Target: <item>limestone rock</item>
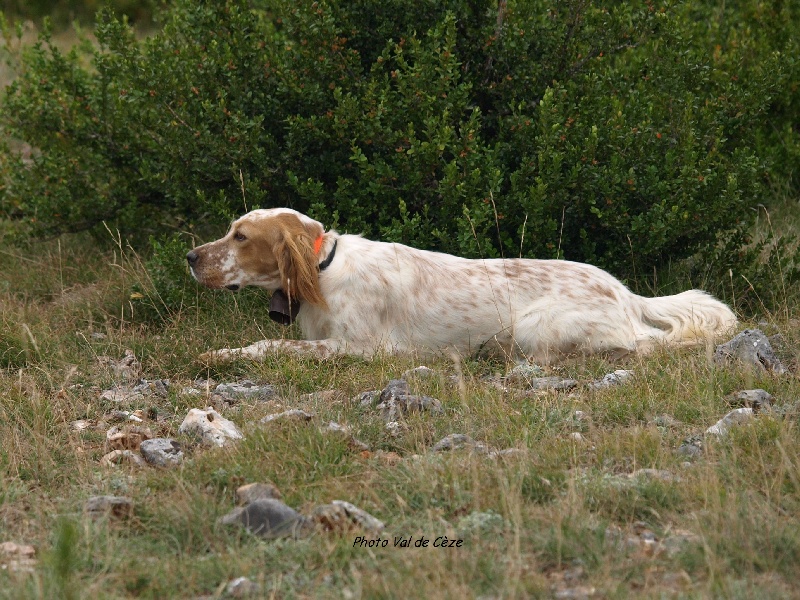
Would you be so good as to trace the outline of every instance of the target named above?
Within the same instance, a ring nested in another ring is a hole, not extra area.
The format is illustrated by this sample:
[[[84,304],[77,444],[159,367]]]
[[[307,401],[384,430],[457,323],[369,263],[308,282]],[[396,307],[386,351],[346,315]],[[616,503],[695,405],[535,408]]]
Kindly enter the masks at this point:
[[[387,402],[399,396],[410,395],[411,393],[408,382],[402,378],[397,380],[390,380],[384,389],[380,392],[380,402],[383,403]]]
[[[37,562],[35,558],[36,550],[32,545],[24,544],[20,544],[10,541],[0,543],[0,569],[7,570],[12,572],[29,573],[34,572]]]
[[[199,436],[204,444],[221,447],[233,440],[243,439],[243,435],[234,423],[223,417],[213,408],[209,407],[204,410],[191,408],[178,430],[181,433]]]
[[[378,402],[382,393],[381,390],[372,390],[363,392],[356,396],[350,401],[357,404],[364,408],[368,408],[374,406],[376,402]]]
[[[226,596],[232,598],[244,598],[256,596],[260,592],[260,588],[259,584],[245,577],[239,577],[227,583],[225,590]]]
[[[133,392],[140,394],[143,396],[156,396],[162,398],[167,398],[170,384],[169,379],[160,379],[154,380],[140,379],[132,389]]]
[[[739,408],[730,412],[717,422],[706,430],[706,434],[714,435],[718,437],[724,437],[733,426],[745,423],[752,419],[754,412],[752,408]]]
[[[320,429],[324,433],[339,436],[345,439],[351,449],[358,451],[369,451],[369,446],[352,435],[349,428],[333,421],[330,421],[326,426]]]
[[[434,398],[426,396],[408,395],[392,395],[386,400],[381,402],[376,408],[380,410],[385,421],[390,422],[397,421],[404,416],[413,412],[429,412],[432,414],[441,414],[443,411],[442,406],[440,401]]]
[[[753,408],[738,408],[733,410],[719,420],[706,430],[707,434],[715,435],[721,437],[725,436],[733,425],[740,425],[749,421],[753,418]]]
[[[149,440],[143,441],[139,448],[140,452],[144,458],[149,464],[160,467],[170,467],[181,463],[184,456],[180,445],[177,441],[167,438],[155,438]]]
[[[478,442],[468,435],[458,433],[454,433],[446,436],[440,440],[431,448],[433,452],[451,451],[465,448],[482,453],[486,453],[490,452],[489,446],[482,442]]]
[[[266,401],[271,399],[277,395],[277,389],[271,385],[258,385],[249,380],[243,380],[233,383],[221,383],[216,386],[214,393],[220,395],[226,402],[233,403],[244,400],[251,401]]]
[[[110,452],[101,457],[100,462],[101,466],[107,467],[111,467],[123,464],[129,464],[136,467],[144,467],[145,463],[141,457],[132,451],[127,449],[118,449]]]
[[[291,537],[295,539],[307,535],[311,530],[311,522],[281,501],[273,498],[260,498],[243,507],[238,507],[229,513],[220,518],[221,523],[227,525],[239,525],[244,527],[252,533],[268,539]]]
[[[588,386],[593,389],[602,389],[614,386],[619,385],[631,379],[635,372],[631,370],[617,370],[612,373],[608,373],[601,379],[589,383]]]
[[[415,368],[407,370],[404,372],[401,378],[402,379],[407,381],[411,379],[429,379],[434,377],[438,374],[435,370],[431,369],[426,366],[421,365]]]
[[[732,361],[737,360],[758,371],[770,371],[776,374],[785,374],[787,370],[775,354],[767,337],[760,329],[747,329],[742,332],[726,343],[717,346],[714,357],[715,362],[719,364],[726,364]]]
[[[564,391],[570,390],[577,387],[578,383],[576,380],[563,378],[555,376],[551,376],[547,377],[542,377],[532,378],[526,381],[530,391],[545,391],[549,390]]]
[[[361,509],[346,501],[335,500],[328,504],[317,506],[311,514],[311,519],[326,530],[345,533],[354,529],[361,530],[371,535],[379,535],[385,527],[383,522]]]
[[[307,422],[314,418],[315,415],[299,409],[292,409],[280,413],[268,415],[261,419],[259,423],[266,424],[276,422]]]
[[[762,389],[752,389],[750,390],[743,390],[730,395],[726,399],[731,406],[740,406],[752,408],[754,411],[767,410],[771,408],[773,399],[772,395]]]
[[[128,425],[123,427],[113,426],[106,433],[106,450],[137,450],[143,441],[151,439],[153,435],[151,430],[145,426],[133,425]]]

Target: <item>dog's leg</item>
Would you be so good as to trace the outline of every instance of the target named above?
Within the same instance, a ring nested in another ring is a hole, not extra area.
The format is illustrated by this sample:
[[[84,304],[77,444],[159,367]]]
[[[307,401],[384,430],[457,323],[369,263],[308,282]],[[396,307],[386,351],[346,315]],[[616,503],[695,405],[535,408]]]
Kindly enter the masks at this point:
[[[227,362],[241,358],[252,360],[261,360],[271,353],[278,352],[290,352],[303,355],[308,355],[325,359],[335,354],[346,353],[365,355],[364,351],[355,352],[351,349],[346,349],[343,343],[336,339],[314,340],[310,341],[304,340],[291,340],[277,339],[275,340],[263,340],[242,348],[222,349],[201,354],[199,360],[206,363],[214,363]]]

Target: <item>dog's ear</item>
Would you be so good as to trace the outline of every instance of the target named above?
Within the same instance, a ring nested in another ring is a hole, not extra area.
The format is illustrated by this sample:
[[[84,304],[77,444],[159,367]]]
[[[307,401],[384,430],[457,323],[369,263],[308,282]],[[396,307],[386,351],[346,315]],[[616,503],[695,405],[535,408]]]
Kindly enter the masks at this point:
[[[327,305],[322,295],[319,282],[318,258],[314,250],[314,242],[323,232],[322,226],[316,223],[310,224],[301,223],[298,218],[281,220],[281,236],[274,250],[277,261],[282,283],[282,289],[290,298],[321,306]]]

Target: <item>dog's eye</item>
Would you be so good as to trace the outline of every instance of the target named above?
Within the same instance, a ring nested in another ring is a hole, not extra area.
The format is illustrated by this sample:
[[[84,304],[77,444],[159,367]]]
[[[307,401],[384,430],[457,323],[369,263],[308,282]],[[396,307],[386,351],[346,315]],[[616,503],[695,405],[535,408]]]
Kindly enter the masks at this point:
[[[238,232],[234,235],[234,239],[237,241],[241,242],[246,240],[247,239],[246,236],[239,232]]]

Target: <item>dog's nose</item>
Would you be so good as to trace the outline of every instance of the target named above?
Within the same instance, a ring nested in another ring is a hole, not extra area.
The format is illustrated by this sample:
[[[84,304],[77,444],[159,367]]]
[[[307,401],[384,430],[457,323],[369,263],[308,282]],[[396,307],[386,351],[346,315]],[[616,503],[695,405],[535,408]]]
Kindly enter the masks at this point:
[[[198,260],[199,256],[193,249],[192,251],[188,252],[186,256],[186,258],[190,266],[194,266]]]

